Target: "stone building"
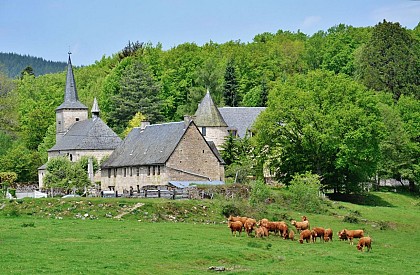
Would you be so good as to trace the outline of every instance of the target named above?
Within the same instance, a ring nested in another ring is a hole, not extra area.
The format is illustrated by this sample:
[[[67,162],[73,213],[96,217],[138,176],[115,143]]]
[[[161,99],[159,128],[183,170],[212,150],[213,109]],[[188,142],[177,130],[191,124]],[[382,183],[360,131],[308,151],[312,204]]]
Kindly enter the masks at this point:
[[[100,117],[100,112],[96,97],[91,111],[92,117],[88,119],[88,108],[79,101],[70,56],[69,54],[64,98],[64,102],[56,109],[56,144],[48,150],[48,159],[60,156],[64,156],[68,157],[70,161],[77,161],[83,156],[89,156],[94,157],[99,161],[104,157],[110,155],[121,142],[120,137],[108,127]],[[44,187],[43,181],[46,171],[46,163],[38,169],[39,185],[40,189]],[[100,181],[100,173],[96,173],[94,180]]]
[[[218,150],[222,150],[222,146],[225,141],[225,139],[229,134],[243,139],[246,136],[252,136],[252,128],[255,121],[258,116],[266,107],[225,107],[217,108],[208,90],[206,94],[200,103],[193,117],[192,117],[197,126],[202,134],[206,139],[206,140],[214,142]]]
[[[141,127],[134,128],[127,136],[122,143],[101,166],[101,189],[117,191],[119,193],[130,190],[138,191],[143,187],[151,185],[158,186],[169,186],[174,182],[187,182],[200,184],[223,183],[224,179],[224,164],[213,142],[207,142],[201,134],[194,122],[186,118],[185,121],[151,125],[143,122]]]

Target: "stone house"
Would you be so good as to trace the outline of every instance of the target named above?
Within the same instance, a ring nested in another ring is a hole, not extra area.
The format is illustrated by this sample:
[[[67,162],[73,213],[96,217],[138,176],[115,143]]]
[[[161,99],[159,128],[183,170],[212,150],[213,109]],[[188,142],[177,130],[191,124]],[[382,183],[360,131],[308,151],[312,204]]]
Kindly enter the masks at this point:
[[[233,135],[236,137],[243,138],[246,136],[252,136],[252,128],[255,121],[258,116],[266,107],[225,107],[217,108],[208,90],[206,94],[200,103],[193,117],[192,117],[203,136],[209,141],[213,141],[219,151],[222,150],[222,146],[225,141],[225,138],[229,135]]]
[[[81,157],[86,156],[94,157],[99,161],[106,156],[109,156],[121,142],[121,138],[106,125],[99,116],[100,112],[96,97],[91,111],[92,117],[88,119],[88,108],[79,101],[70,56],[69,54],[66,80],[66,84],[64,96],[64,102],[55,110],[56,114],[56,144],[48,150],[48,160],[55,157],[62,156],[68,157],[70,161],[78,161]],[[39,188],[44,188],[43,178],[46,172],[46,163],[38,168]],[[95,175],[91,175],[91,180],[96,181],[100,181],[100,172]]]
[[[147,123],[142,123],[141,127],[134,128],[127,136],[121,144],[101,166],[101,189],[117,191],[119,193],[130,191],[139,191],[143,187],[151,185],[156,186],[169,186],[175,182],[203,184],[214,183],[224,183],[224,163],[213,142],[207,142],[193,121],[186,117],[185,121],[151,125]]]

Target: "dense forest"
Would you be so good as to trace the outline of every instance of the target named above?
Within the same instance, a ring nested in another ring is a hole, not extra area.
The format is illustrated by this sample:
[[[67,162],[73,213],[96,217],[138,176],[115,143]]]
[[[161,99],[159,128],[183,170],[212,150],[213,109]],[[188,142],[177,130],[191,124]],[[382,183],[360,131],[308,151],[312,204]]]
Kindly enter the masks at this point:
[[[25,55],[21,55],[14,53],[4,53],[0,52],[0,70],[6,75],[11,78],[21,77],[22,72],[27,71],[28,73],[32,73],[36,76],[44,75],[46,74],[62,72],[66,67],[66,63],[64,62],[47,61],[42,58]]]
[[[359,191],[360,183],[387,178],[409,181],[413,189],[420,180],[420,24],[412,30],[404,28],[398,23],[383,21],[372,27],[354,27],[341,24],[309,36],[301,32],[294,33],[280,30],[276,33],[257,34],[251,42],[231,41],[221,44],[209,42],[201,46],[191,43],[185,43],[165,51],[160,44],[133,42],[112,56],[103,58],[92,65],[75,69],[75,78],[80,100],[90,107],[95,96],[98,100],[102,119],[122,137],[140,114],[152,122],[179,121],[183,115],[193,113],[208,88],[218,106],[267,106],[255,124],[255,136],[239,140],[228,138],[222,155],[227,163],[226,174],[244,178],[249,175],[261,177],[264,171],[271,171],[278,181],[288,184],[294,174],[310,172],[318,175],[324,187],[347,192]],[[21,78],[12,80],[5,75],[0,75],[0,171],[15,171],[20,182],[37,181],[37,167],[47,161],[47,150],[55,144],[55,108],[64,101],[65,73],[64,72],[39,76],[24,72]]]

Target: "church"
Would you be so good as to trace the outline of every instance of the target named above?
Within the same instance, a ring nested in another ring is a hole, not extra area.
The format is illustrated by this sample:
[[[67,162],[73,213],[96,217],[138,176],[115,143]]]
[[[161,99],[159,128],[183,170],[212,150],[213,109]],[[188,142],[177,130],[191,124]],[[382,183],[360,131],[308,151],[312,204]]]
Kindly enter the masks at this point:
[[[122,141],[120,137],[111,129],[105,123],[100,117],[100,110],[95,97],[91,111],[91,118],[88,117],[88,109],[84,104],[79,101],[70,55],[69,55],[64,96],[64,102],[56,108],[56,142],[54,146],[48,150],[48,160],[55,157],[61,156],[65,156],[71,161],[77,161],[84,156],[95,157],[99,163],[104,156],[109,156]],[[46,172],[46,163],[38,168],[39,188],[44,188],[43,178]],[[92,180],[97,181],[101,180],[99,171]]]

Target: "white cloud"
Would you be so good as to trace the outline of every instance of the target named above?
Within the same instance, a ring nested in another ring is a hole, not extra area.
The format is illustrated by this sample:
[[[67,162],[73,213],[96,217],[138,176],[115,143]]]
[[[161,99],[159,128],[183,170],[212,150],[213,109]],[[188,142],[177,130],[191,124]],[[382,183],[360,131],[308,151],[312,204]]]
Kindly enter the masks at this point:
[[[318,24],[321,20],[321,17],[319,16],[308,16],[310,17],[306,17],[301,25],[302,28],[312,28]]]

